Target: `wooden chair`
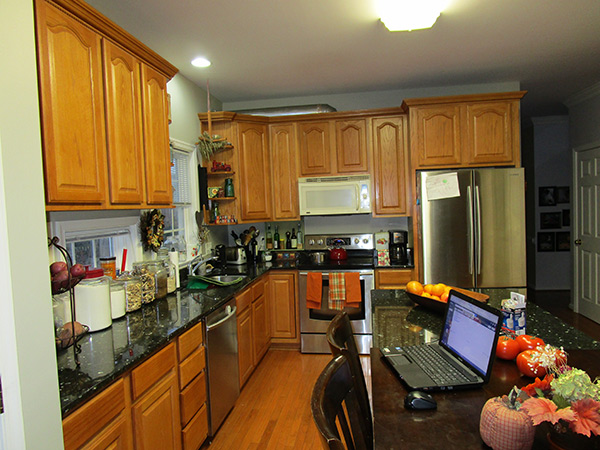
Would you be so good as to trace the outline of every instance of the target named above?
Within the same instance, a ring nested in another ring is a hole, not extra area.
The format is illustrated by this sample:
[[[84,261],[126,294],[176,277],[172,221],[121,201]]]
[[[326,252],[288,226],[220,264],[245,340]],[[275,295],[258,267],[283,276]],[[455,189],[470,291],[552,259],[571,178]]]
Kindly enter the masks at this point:
[[[368,441],[372,445],[367,448],[372,448],[373,434],[372,414],[368,394],[367,388],[358,350],[351,326],[350,320],[347,313],[343,311],[335,316],[330,323],[327,332],[327,338],[329,346],[333,356],[344,355],[348,362],[353,380],[361,411],[365,419],[366,432]]]
[[[311,408],[314,421],[321,435],[323,442],[330,450],[368,450],[373,448],[372,436],[369,436],[366,418],[362,412],[348,361],[344,355],[340,355],[333,358],[324,369],[318,378],[313,389],[311,401]]]

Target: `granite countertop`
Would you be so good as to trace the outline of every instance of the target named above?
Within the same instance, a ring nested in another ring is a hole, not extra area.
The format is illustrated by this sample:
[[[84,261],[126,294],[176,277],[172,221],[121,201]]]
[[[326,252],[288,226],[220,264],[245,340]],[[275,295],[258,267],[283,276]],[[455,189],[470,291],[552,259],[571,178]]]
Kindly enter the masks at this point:
[[[436,340],[442,327],[443,315],[432,311],[414,303],[403,290],[373,290],[371,295],[373,318],[373,346],[377,347],[416,344]],[[567,349],[600,349],[600,343],[578,330],[567,324],[534,303],[528,302],[526,312],[526,330],[528,334],[539,336],[548,344]],[[488,302],[492,307],[500,309],[502,299],[510,298],[510,292],[516,292],[526,294],[526,289],[481,289],[477,291],[491,296]]]
[[[238,271],[248,276],[244,281],[233,286],[193,291],[182,290],[143,306],[140,310],[129,313],[120,319],[114,320],[111,327],[85,335],[79,342],[80,350],[77,355],[80,365],[76,365],[75,350],[73,346],[57,352],[58,371],[61,406],[63,417],[110,384],[120,376],[172,341],[179,335],[196,324],[270,269],[287,269],[288,267],[267,264],[228,267],[227,273],[234,273]]]

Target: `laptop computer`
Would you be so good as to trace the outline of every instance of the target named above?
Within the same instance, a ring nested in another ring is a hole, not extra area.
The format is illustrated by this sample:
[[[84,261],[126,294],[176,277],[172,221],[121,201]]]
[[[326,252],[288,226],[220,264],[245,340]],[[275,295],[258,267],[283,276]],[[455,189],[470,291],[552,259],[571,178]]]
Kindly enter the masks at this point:
[[[478,387],[488,382],[490,377],[498,338],[502,323],[502,316],[501,312],[460,292],[451,290],[448,299],[448,304],[443,325],[438,342],[402,347],[384,347],[380,349],[385,359],[397,374],[410,389],[427,391],[472,388]]]

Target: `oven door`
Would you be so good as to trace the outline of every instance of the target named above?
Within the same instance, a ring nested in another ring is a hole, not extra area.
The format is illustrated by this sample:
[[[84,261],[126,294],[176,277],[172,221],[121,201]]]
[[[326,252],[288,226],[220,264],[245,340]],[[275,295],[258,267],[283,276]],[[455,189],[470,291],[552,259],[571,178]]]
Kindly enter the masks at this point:
[[[340,311],[328,309],[329,291],[329,274],[326,272],[322,272],[323,277],[321,309],[316,310],[307,308],[306,300],[307,284],[307,276],[308,272],[299,272],[299,279],[300,321],[301,333],[313,333],[324,334],[327,330],[330,320]],[[361,302],[360,307],[356,308],[345,307],[344,310],[348,313],[352,326],[354,334],[372,334],[372,326],[371,315],[372,315],[370,298],[373,287],[373,270],[348,270],[344,272],[360,272],[361,296]]]

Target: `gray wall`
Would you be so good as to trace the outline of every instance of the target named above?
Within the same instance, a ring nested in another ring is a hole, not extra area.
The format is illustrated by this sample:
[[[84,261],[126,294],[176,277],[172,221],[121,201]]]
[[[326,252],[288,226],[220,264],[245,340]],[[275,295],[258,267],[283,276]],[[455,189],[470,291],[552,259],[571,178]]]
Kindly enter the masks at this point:
[[[600,82],[571,97],[565,103],[569,109],[570,135],[570,144],[571,148],[575,148],[596,143],[600,143]]]

